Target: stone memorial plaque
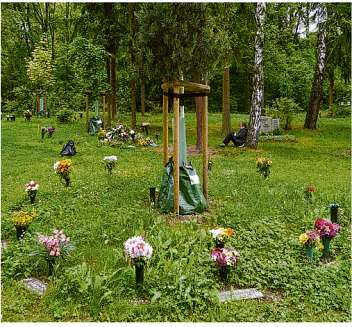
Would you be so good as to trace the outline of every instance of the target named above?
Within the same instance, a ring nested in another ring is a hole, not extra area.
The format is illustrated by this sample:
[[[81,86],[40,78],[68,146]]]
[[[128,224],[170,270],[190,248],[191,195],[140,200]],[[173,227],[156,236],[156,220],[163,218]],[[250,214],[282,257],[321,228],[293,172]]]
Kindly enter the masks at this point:
[[[45,293],[47,286],[47,284],[35,278],[31,277],[32,278],[24,279],[23,281],[24,285],[29,289],[41,295],[42,295]]]
[[[280,127],[280,120],[276,118],[274,119],[272,119],[272,130],[274,131],[275,129],[279,129]]]
[[[261,116],[260,119],[260,132],[267,133],[272,131],[272,118],[270,117],[265,116]]]
[[[246,299],[255,299],[262,298],[264,297],[263,293],[255,289],[235,289],[237,290],[223,291],[219,293],[219,298],[220,302],[224,302],[228,301]]]
[[[7,240],[1,240],[1,247],[2,249],[6,249],[8,245],[9,241]]]

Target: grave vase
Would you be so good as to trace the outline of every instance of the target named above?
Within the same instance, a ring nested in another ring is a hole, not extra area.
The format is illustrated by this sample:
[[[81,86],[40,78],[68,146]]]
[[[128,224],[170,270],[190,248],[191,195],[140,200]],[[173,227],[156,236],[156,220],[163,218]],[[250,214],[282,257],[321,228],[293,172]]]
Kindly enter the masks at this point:
[[[29,196],[31,204],[34,204],[36,196],[36,192],[32,192],[34,193],[29,193]]]
[[[309,245],[307,246],[306,247],[306,254],[309,261],[312,262],[313,260],[313,245]]]
[[[322,238],[323,248],[323,258],[327,258],[329,255],[331,246],[330,245],[331,239],[333,238],[329,237],[324,237]]]
[[[69,187],[70,185],[70,178],[68,177],[64,177],[65,185],[65,187]]]
[[[336,223],[337,223],[338,217],[338,207],[332,206],[334,207],[330,207],[330,212],[331,222]]]
[[[221,241],[217,240],[215,242],[216,248],[224,248],[225,243],[223,242],[225,241]]]
[[[140,262],[138,262],[135,264],[136,282],[137,287],[139,287],[143,285],[144,279],[144,264]]]
[[[223,281],[227,281],[228,277],[228,268],[227,266],[224,266],[220,267],[219,271],[220,275],[220,279]]]
[[[51,276],[53,274],[54,268],[55,258],[51,256],[48,256],[47,260],[48,264],[48,276]]]

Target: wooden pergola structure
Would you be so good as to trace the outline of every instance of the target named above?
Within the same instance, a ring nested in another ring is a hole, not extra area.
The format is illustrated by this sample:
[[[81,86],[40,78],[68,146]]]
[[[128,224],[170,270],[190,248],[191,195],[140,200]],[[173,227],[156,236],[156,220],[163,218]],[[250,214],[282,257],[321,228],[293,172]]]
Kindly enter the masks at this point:
[[[168,98],[170,94],[173,98],[174,125],[173,144],[174,169],[173,173],[174,181],[174,210],[177,215],[179,215],[179,193],[180,179],[179,168],[180,164],[179,160],[180,150],[180,128],[179,124],[180,112],[180,98],[187,97],[203,97],[205,98],[202,115],[202,144],[203,166],[203,193],[206,200],[208,201],[208,95],[210,91],[210,87],[207,85],[190,82],[180,80],[182,81],[167,82],[163,83],[161,87],[163,91],[163,162],[164,167],[168,161]]]

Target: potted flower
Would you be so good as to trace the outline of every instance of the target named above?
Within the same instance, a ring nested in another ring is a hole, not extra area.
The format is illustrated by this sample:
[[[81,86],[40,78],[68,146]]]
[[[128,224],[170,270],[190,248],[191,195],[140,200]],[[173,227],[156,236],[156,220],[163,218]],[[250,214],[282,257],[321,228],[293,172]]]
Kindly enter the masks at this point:
[[[54,165],[54,169],[57,174],[65,181],[65,185],[67,188],[70,184],[70,175],[72,163],[70,159],[63,159],[65,160],[57,161]]]
[[[50,139],[55,131],[55,128],[50,126],[49,127],[48,126],[46,130],[48,134],[48,136]]]
[[[272,164],[272,160],[269,159],[264,157],[260,157],[256,159],[256,163],[257,171],[265,178],[267,178],[269,176],[270,172],[270,168]]]
[[[108,172],[110,176],[111,175],[113,170],[114,169],[116,164],[117,159],[118,158],[114,155],[110,156],[105,156],[103,160],[104,166],[105,164],[105,168]]]
[[[25,112],[24,110],[24,116],[26,120],[26,121],[30,121],[32,116],[32,112],[30,110],[26,110]]]
[[[61,256],[62,254],[66,254],[74,248],[70,243],[70,238],[66,236],[62,230],[54,230],[52,235],[48,236],[39,234],[38,237],[38,242],[44,246],[46,251],[46,257],[48,264],[48,275],[51,276],[53,272],[54,264],[57,258]]]
[[[218,229],[213,229],[209,231],[212,235],[212,237],[214,241],[217,248],[223,248],[225,244],[226,241],[231,238],[234,234],[234,230],[231,228],[216,228]]]
[[[31,204],[33,204],[35,200],[38,188],[39,188],[39,184],[33,180],[26,184],[25,185],[25,190],[27,193],[30,199]]]
[[[331,240],[335,237],[340,230],[340,225],[329,221],[322,218],[317,218],[314,224],[314,226],[318,233],[322,242],[324,247],[323,250],[323,258],[327,258],[329,256],[330,250],[330,244]]]
[[[18,240],[22,240],[28,228],[28,227],[37,216],[37,215],[34,211],[30,212],[23,211],[19,211],[19,212],[14,213],[12,217],[12,221],[16,229],[17,238]]]
[[[142,285],[144,280],[144,267],[147,261],[151,258],[153,251],[152,247],[146,242],[142,236],[137,236],[130,238],[124,242],[124,249],[125,253],[128,257],[131,262],[135,267],[136,279],[136,284],[138,287]]]
[[[304,191],[305,199],[305,200],[309,202],[311,202],[313,197],[313,195],[316,191],[316,189],[314,185],[310,185],[306,186],[306,187]]]
[[[228,277],[228,267],[234,266],[238,262],[240,257],[239,252],[235,249],[231,247],[225,247],[223,248],[214,248],[211,253],[211,257],[212,259],[219,268],[220,277],[222,281],[226,281]]]
[[[329,205],[330,211],[330,216],[331,222],[336,223],[337,223],[338,219],[338,211],[340,207],[341,206],[337,203],[333,203]]]
[[[306,231],[306,232],[300,235],[299,238],[300,243],[305,247],[307,257],[309,261],[313,261],[313,251],[314,245],[318,246],[319,248],[319,233],[316,231]]]

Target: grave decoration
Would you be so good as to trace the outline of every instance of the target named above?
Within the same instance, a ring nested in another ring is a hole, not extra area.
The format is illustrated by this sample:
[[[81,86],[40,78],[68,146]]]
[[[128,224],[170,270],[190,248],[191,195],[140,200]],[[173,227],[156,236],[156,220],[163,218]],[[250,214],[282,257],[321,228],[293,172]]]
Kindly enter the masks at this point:
[[[304,191],[305,200],[308,202],[311,202],[313,198],[313,194],[316,192],[316,188],[315,186],[311,184],[311,185],[306,186],[305,190]]]
[[[65,185],[67,188],[70,184],[70,176],[72,163],[71,160],[67,159],[63,159],[65,160],[57,161],[54,165],[54,167],[53,167],[55,171],[60,177],[62,179],[65,181]]]
[[[18,211],[20,212],[15,212],[12,217],[12,221],[16,229],[17,238],[18,240],[22,240],[28,228],[28,227],[37,216],[37,213],[34,211],[30,212],[22,211]]]
[[[26,120],[26,121],[30,121],[32,116],[32,112],[29,110],[25,110],[23,114]]]
[[[322,258],[326,260],[329,256],[330,252],[330,245],[331,241],[337,234],[340,230],[341,226],[339,224],[333,223],[325,219],[321,218],[317,218],[315,221],[314,226],[319,235],[320,239],[322,240],[323,246],[323,254]]]
[[[46,133],[49,139],[50,138],[51,138],[54,132],[55,132],[55,128],[51,126],[47,126],[49,127],[42,127],[41,130],[41,135],[43,140],[45,135]]]
[[[240,259],[240,255],[238,251],[234,248],[232,247],[228,247],[218,248],[219,247],[212,249],[211,255],[212,261],[216,262],[215,263],[219,268],[220,277],[222,281],[226,281],[228,277],[228,267],[235,266],[239,260]]]
[[[30,199],[31,204],[33,204],[35,201],[36,196],[38,188],[39,188],[39,184],[33,180],[26,184],[25,185],[25,190],[27,193]]]
[[[151,258],[153,251],[152,247],[146,242],[142,236],[137,236],[128,239],[124,244],[124,250],[131,263],[135,266],[136,279],[136,283],[137,287],[142,286],[144,279],[144,267],[147,261]]]
[[[270,174],[270,168],[272,164],[272,160],[269,159],[264,157],[260,157],[256,159],[256,163],[257,171],[265,178],[267,178]]]
[[[101,144],[107,144],[111,146],[120,146],[129,145],[133,144],[141,146],[149,146],[153,147],[157,146],[155,142],[150,138],[145,136],[140,133],[135,132],[134,130],[127,127],[121,124],[117,124],[116,126],[105,132],[105,136],[103,132],[98,136]]]
[[[330,211],[330,216],[331,222],[336,223],[337,223],[338,219],[338,212],[341,207],[338,203],[333,203],[329,205]]]
[[[309,261],[312,262],[313,260],[313,253],[314,247],[320,249],[321,245],[321,243],[319,237],[319,233],[316,231],[306,231],[306,232],[300,235],[299,238],[300,243],[302,244],[305,249],[306,254]]]
[[[211,234],[217,248],[223,248],[227,240],[228,241],[234,234],[234,230],[231,228],[224,228],[218,227],[220,228],[210,230],[209,233]]]
[[[74,249],[73,245],[70,242],[70,238],[66,236],[62,230],[54,230],[52,235],[48,236],[39,234],[38,237],[38,242],[44,246],[46,251],[46,258],[48,265],[48,275],[51,276],[53,272],[55,262],[57,258],[63,255],[66,255]]]
[[[103,160],[104,166],[107,171],[108,171],[109,175],[111,175],[114,168],[115,168],[117,159],[117,156],[113,155],[111,156],[105,156]]]

